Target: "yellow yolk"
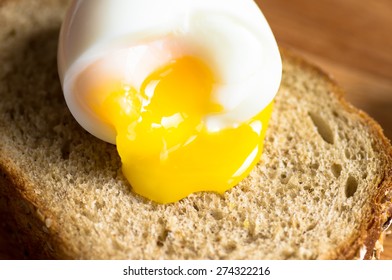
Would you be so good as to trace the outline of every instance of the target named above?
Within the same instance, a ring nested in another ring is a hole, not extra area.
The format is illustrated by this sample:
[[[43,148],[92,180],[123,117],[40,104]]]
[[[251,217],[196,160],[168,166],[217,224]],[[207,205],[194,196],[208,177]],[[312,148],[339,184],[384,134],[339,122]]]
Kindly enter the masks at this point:
[[[259,115],[235,128],[223,129],[217,132],[209,132],[202,121],[209,114],[221,111],[221,106],[212,102],[212,91],[215,81],[213,75],[206,65],[194,57],[184,57],[174,61],[152,73],[142,84],[140,91],[135,90],[132,86],[104,81],[97,81],[97,85],[87,95],[89,107],[105,122],[113,126],[117,134],[116,143],[122,162],[123,172],[136,193],[160,203],[176,202],[192,193],[202,191],[225,192],[247,176],[259,159],[262,151],[265,133],[272,110],[272,104],[265,108]]]

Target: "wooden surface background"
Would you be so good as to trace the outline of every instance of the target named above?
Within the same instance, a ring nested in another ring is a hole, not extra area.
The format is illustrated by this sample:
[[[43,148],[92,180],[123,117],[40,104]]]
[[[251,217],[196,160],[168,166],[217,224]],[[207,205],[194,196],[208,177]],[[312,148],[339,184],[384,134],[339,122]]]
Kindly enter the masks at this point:
[[[347,92],[347,99],[378,121],[384,129],[386,136],[392,139],[392,19],[392,0],[315,0],[257,0],[272,28],[280,45],[289,48],[306,57],[317,64],[327,72],[333,75],[335,79]],[[392,237],[388,237],[385,242],[384,259],[392,259]],[[7,241],[0,236],[0,258],[6,259],[11,256],[4,248],[9,247]]]

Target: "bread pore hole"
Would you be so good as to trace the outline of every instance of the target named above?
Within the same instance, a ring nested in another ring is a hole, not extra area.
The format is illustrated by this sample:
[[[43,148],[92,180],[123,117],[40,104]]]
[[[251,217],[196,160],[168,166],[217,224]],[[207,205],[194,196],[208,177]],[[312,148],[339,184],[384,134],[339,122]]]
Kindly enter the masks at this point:
[[[96,201],[94,205],[96,206],[94,207],[98,210],[101,210],[105,208],[106,202],[104,201]]]
[[[310,231],[316,228],[316,227],[318,223],[319,222],[314,222],[309,225],[308,226],[306,229],[306,231]]]
[[[349,159],[351,158],[351,154],[349,150],[347,149],[345,149],[345,156],[348,160]]]
[[[227,243],[224,247],[225,247],[225,251],[228,253],[232,253],[235,249],[236,251],[237,245],[234,241],[231,241]]]
[[[320,166],[319,163],[315,163],[311,164],[310,168],[311,166],[311,169],[316,170],[318,170]]]
[[[353,196],[357,190],[358,186],[358,182],[356,178],[350,175],[347,180],[346,184],[345,193],[346,197],[349,198]]]
[[[331,128],[328,124],[322,117],[315,113],[311,112],[309,112],[309,115],[312,121],[316,128],[318,133],[322,138],[324,141],[330,144],[334,144],[334,137],[333,132]]]
[[[165,231],[164,229],[158,238],[157,241],[157,246],[162,247],[163,247],[165,242],[167,239],[170,232],[169,230],[165,229]]]
[[[280,180],[282,184],[287,184],[289,180],[289,178],[287,174],[286,173],[282,173],[281,175],[280,173]]]
[[[339,164],[334,164],[331,166],[331,170],[333,174],[336,178],[339,178],[341,174],[342,170],[342,166]]]
[[[223,214],[220,210],[216,209],[212,211],[211,212],[211,216],[216,220],[221,220],[223,218]]]

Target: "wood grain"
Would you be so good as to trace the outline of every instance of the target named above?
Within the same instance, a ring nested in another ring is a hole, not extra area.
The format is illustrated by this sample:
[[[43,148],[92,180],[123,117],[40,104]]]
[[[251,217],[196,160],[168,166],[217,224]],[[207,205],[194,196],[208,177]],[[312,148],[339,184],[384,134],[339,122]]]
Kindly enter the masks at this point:
[[[287,1],[283,0],[259,0],[258,3],[271,26],[280,46],[287,47],[304,56],[333,76],[336,81],[345,89],[349,101],[367,113],[380,123],[387,137],[392,140],[392,15],[392,0],[379,0],[375,1],[367,0],[320,0],[316,1],[306,0]],[[392,259],[392,236],[390,235],[384,242],[384,248],[383,259]]]
[[[388,137],[392,140],[392,37],[391,33],[392,23],[392,0],[342,0],[298,0],[294,1],[280,0],[259,0],[258,3],[261,7],[273,30],[280,45],[289,48],[302,55],[318,65],[334,77],[337,82],[346,90],[348,100],[369,114],[380,123]],[[6,248],[11,247],[7,239],[3,238],[4,234],[0,234],[0,259],[5,259],[13,257]],[[381,256],[385,259],[392,259],[392,235],[385,240],[385,253]]]
[[[347,97],[353,104],[367,112],[381,124],[388,138],[392,139],[392,37],[391,33],[392,23],[392,2],[388,0],[373,1],[369,0],[321,0],[317,1],[305,0],[288,1],[280,0],[259,0],[258,2],[270,24],[280,45],[293,49],[321,67],[326,71],[334,76],[337,81],[347,92]]]

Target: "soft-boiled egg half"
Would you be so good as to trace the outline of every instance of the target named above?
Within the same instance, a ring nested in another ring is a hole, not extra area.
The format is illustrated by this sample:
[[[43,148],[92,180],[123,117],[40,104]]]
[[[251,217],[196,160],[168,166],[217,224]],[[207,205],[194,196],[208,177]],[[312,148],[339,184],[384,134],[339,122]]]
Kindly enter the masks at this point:
[[[74,0],[71,4],[61,30],[58,57],[59,73],[68,107],[80,125],[96,137],[116,145],[123,164],[122,170],[135,192],[159,203],[168,203],[177,201],[192,193],[202,191],[225,192],[247,176],[259,159],[263,148],[263,140],[272,110],[272,101],[280,85],[282,66],[278,47],[268,24],[254,0]]]

